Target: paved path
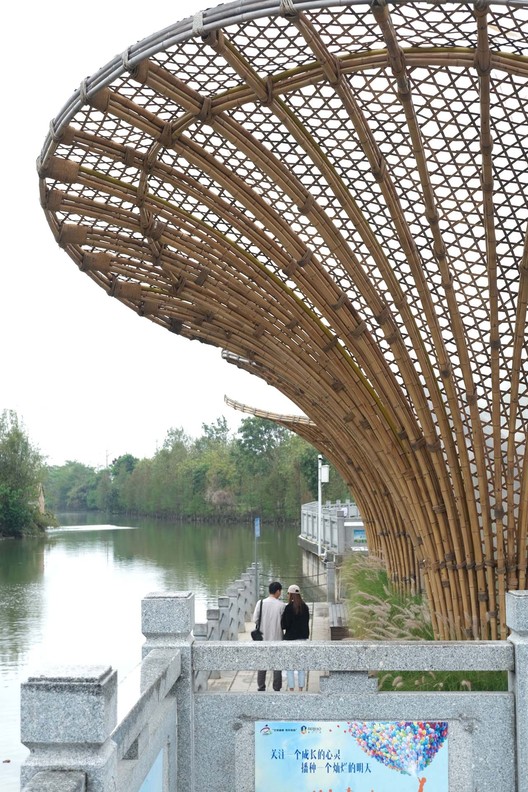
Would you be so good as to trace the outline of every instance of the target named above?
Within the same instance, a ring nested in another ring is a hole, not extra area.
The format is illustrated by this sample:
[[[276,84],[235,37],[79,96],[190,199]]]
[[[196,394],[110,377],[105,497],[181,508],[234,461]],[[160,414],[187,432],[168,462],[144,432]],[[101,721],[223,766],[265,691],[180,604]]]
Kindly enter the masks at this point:
[[[222,671],[219,679],[209,679],[208,686],[208,691],[254,692],[257,690],[256,671],[242,671],[236,672]],[[330,640],[330,630],[328,618],[328,604],[324,602],[315,602],[309,604],[311,615],[311,639],[316,640]],[[320,671],[310,669],[307,673],[306,692],[319,692],[319,683]],[[239,641],[251,640],[250,633],[254,627],[253,623],[246,623],[246,629],[244,633],[239,633]],[[289,695],[298,695],[298,691],[291,693],[287,690],[286,679],[283,673],[283,691]],[[272,691],[271,683],[272,675],[267,673],[267,689]]]

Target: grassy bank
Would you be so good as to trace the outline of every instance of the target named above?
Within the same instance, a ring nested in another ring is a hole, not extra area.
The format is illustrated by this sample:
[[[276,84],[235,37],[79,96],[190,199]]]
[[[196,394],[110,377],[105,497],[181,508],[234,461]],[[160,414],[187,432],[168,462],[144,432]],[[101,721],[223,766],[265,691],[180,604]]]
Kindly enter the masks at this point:
[[[434,640],[428,605],[424,596],[403,596],[392,590],[381,559],[364,553],[356,553],[345,560],[342,572],[343,597],[347,604],[349,628],[353,639],[368,641],[397,641]],[[379,690],[423,691],[507,690],[507,674],[499,672],[402,672],[394,671],[378,677]]]

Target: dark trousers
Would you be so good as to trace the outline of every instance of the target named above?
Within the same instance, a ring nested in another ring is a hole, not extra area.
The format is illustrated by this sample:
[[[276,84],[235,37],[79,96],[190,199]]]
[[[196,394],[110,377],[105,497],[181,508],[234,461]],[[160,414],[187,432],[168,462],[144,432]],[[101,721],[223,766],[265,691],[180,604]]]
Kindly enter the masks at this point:
[[[280,691],[282,687],[282,670],[273,670],[273,691]],[[257,685],[258,689],[265,689],[266,682],[266,678],[267,670],[259,670],[257,673]]]

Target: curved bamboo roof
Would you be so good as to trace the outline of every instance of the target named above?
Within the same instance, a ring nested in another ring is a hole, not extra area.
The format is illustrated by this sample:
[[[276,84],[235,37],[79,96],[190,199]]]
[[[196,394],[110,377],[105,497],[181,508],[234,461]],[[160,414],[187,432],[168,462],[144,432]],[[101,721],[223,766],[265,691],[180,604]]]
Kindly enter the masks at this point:
[[[422,569],[439,637],[504,637],[504,591],[526,587],[528,509],[526,316],[528,299],[527,189],[526,142],[528,134],[528,6],[524,3],[395,2],[243,0],[201,13],[139,42],[83,83],[52,123],[38,163],[42,206],[57,242],[88,277],[140,315],[184,337],[220,346],[232,361],[283,391],[317,426],[378,536],[390,542],[396,559],[411,548]]]

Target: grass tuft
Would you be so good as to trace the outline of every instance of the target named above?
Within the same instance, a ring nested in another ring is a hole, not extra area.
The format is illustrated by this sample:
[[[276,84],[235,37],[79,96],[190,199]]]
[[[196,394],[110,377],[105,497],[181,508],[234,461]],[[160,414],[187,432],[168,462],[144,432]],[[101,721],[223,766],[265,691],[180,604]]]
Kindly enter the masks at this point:
[[[342,571],[342,582],[345,589],[348,615],[348,626],[353,639],[371,641],[434,640],[434,636],[427,602],[424,596],[406,596],[392,590],[381,559],[362,553],[357,553],[346,559]],[[394,671],[382,674],[378,679],[378,689],[391,691],[479,691],[486,690],[503,691],[508,689],[507,672],[404,672]]]
[[[375,556],[357,553],[346,560],[342,576],[345,585],[349,625],[352,635],[358,640],[432,640],[433,632],[427,604],[424,598],[419,596],[404,596],[394,592],[391,588],[381,560]]]

